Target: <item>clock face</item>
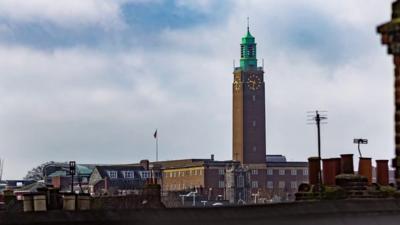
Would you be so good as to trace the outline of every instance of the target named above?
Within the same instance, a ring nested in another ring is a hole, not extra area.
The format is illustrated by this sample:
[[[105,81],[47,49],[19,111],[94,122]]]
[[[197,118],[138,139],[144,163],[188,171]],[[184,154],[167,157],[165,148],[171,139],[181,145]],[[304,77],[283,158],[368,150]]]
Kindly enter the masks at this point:
[[[233,86],[235,91],[239,91],[241,87],[241,83],[235,80],[233,83]]]
[[[253,74],[249,76],[248,81],[248,85],[249,89],[254,91],[259,89],[260,88],[262,83],[260,78],[257,76]]]

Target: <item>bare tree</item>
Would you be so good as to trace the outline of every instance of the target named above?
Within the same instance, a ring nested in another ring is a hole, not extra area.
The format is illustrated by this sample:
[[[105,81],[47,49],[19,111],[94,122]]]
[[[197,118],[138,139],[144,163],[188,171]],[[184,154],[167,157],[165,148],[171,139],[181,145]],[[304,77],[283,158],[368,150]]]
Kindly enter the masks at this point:
[[[24,178],[26,180],[33,180],[37,181],[42,180],[44,179],[43,172],[44,167],[50,164],[52,164],[55,162],[51,161],[42,164],[36,167],[31,169]]]

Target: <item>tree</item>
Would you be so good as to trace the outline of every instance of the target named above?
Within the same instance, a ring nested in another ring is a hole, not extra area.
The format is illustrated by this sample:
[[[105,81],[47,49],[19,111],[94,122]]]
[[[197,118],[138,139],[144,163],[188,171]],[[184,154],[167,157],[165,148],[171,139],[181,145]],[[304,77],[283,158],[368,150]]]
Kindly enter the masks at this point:
[[[45,163],[44,163],[36,167],[31,169],[24,178],[26,180],[33,180],[37,181],[42,180],[44,179],[43,172],[44,167],[50,164],[54,164],[56,162],[50,161]]]

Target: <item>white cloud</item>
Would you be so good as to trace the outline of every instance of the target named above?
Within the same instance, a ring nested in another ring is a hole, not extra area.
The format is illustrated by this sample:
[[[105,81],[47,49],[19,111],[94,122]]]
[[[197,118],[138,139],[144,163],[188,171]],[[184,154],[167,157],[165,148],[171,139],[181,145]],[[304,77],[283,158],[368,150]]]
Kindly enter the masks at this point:
[[[225,22],[185,29],[163,31],[159,49],[154,48],[150,51],[144,47],[126,47],[123,52],[74,47],[45,51],[15,46],[0,45],[0,137],[0,155],[6,158],[5,178],[17,178],[24,175],[26,170],[46,160],[66,161],[74,159],[80,162],[101,163],[116,163],[133,162],[154,156],[153,131],[158,127],[160,138],[160,155],[162,159],[204,157],[214,152],[218,159],[229,159],[231,155],[231,105],[232,59],[239,57],[239,41],[245,31],[246,17],[251,16],[252,30],[258,44],[259,59],[265,58],[267,89],[267,153],[281,153],[294,160],[304,160],[315,153],[315,129],[306,125],[306,111],[316,109],[329,110],[329,124],[323,127],[323,155],[329,157],[355,150],[351,140],[360,136],[370,138],[370,144],[365,147],[365,154],[377,158],[390,158],[393,154],[393,101],[392,90],[393,84],[391,59],[380,44],[378,36],[374,32],[374,27],[388,18],[390,12],[383,5],[379,5],[385,12],[371,10],[379,7],[375,1],[366,1],[356,13],[351,10],[361,1],[345,1],[338,3],[314,0],[297,2],[297,6],[313,8],[345,27],[349,24],[358,29],[372,30],[367,32],[338,35],[338,38],[355,38],[365,44],[366,54],[353,57],[339,65],[319,62],[317,57],[308,52],[285,48],[270,41],[275,34],[269,33],[267,28],[277,21],[284,23],[293,11],[285,10],[285,6],[293,6],[293,1],[238,1]],[[63,7],[52,1],[30,1],[36,4],[0,0],[0,15],[11,17],[14,21],[49,20],[64,26],[79,26],[83,23],[106,23],[119,20],[118,4],[122,1],[65,1]],[[207,8],[209,3],[200,1],[199,6]],[[12,7],[22,9],[13,15]],[[67,14],[64,9],[72,9]]]
[[[0,18],[2,17],[8,19],[12,22],[21,23],[37,23],[48,22],[53,23],[58,26],[77,29],[88,26],[100,26],[106,29],[117,29],[124,26],[120,13],[120,8],[123,3],[131,2],[140,3],[149,3],[154,1],[132,0],[59,0],[55,1],[51,0],[0,0]]]

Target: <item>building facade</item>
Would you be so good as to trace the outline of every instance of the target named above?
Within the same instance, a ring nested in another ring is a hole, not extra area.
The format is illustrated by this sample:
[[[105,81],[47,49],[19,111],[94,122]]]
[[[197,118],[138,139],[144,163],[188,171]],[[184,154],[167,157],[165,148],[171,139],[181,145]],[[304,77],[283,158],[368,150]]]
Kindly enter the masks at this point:
[[[153,173],[147,168],[143,166],[139,165],[110,165],[106,166],[96,166],[93,171],[90,177],[89,181],[90,193],[93,195],[125,195],[138,193],[139,191],[143,189],[144,185],[150,181],[153,177],[156,178],[157,174]]]
[[[267,199],[270,199],[274,201],[291,201],[295,199],[294,194],[298,191],[298,186],[302,183],[308,183],[308,162],[303,162],[287,161],[285,156],[281,155],[267,155],[267,184],[267,191],[266,193]]]
[[[226,199],[226,173],[229,168],[238,166],[240,162],[230,161],[217,161],[212,158],[208,159],[196,159],[176,160],[160,162],[156,163],[161,165],[162,171],[162,179],[161,183],[163,192],[184,192],[197,191],[198,195],[203,197],[203,199],[208,200]]]

